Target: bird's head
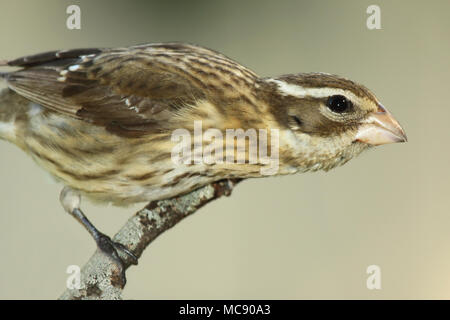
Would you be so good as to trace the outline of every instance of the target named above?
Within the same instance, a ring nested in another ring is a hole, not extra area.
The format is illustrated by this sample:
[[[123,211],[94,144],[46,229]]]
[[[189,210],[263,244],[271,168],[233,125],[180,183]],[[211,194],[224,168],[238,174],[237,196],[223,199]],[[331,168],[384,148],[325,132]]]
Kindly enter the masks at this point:
[[[268,78],[264,80],[270,90],[273,109],[277,117],[288,129],[285,135],[285,143],[291,144],[292,154],[287,156],[297,160],[297,165],[307,170],[330,169],[346,162],[364,150],[371,146],[408,141],[401,126],[378,100],[373,93],[363,86],[347,79],[332,75],[321,73],[309,73],[307,74],[286,75],[276,78]]]

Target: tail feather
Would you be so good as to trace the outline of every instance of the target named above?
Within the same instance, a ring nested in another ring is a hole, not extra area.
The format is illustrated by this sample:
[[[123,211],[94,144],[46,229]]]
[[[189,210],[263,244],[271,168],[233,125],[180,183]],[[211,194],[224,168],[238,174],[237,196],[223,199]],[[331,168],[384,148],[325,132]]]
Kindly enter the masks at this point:
[[[24,98],[12,90],[8,88],[0,89],[0,140],[4,139],[10,141],[15,141],[15,132],[16,128],[15,123],[17,115],[24,114],[29,108],[30,101]]]
[[[0,59],[0,67],[7,66],[9,66],[9,62],[8,61],[3,59],[4,60]],[[9,73],[10,72],[0,72],[0,78],[6,78]]]
[[[12,93],[10,89],[7,88],[0,91],[0,139],[12,140],[14,136],[14,120],[11,114],[11,109],[10,109]]]

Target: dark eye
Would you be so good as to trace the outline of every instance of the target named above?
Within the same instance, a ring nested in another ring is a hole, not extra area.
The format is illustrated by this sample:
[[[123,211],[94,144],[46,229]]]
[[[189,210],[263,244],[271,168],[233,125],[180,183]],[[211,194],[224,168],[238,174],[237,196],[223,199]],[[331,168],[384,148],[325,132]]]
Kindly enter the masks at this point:
[[[337,113],[342,113],[350,110],[351,106],[351,101],[350,101],[345,97],[341,95],[335,95],[328,98],[327,105],[330,110]]]

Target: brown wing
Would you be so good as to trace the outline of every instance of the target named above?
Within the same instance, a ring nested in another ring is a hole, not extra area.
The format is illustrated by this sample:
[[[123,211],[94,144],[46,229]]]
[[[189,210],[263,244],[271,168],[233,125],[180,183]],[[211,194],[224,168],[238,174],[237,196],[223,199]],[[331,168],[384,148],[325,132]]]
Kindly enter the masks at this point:
[[[205,98],[206,93],[204,84],[192,75],[186,62],[186,55],[197,56],[213,56],[217,59],[228,59],[223,56],[210,50],[189,45],[177,44],[155,44],[127,48],[109,49],[81,49],[49,52],[8,61],[8,65],[22,67],[23,69],[10,73],[6,77],[9,87],[21,95],[54,111],[97,124],[105,126],[114,131],[118,128],[128,131],[146,132],[160,127],[165,121],[169,121],[174,111],[191,103],[195,100]]]

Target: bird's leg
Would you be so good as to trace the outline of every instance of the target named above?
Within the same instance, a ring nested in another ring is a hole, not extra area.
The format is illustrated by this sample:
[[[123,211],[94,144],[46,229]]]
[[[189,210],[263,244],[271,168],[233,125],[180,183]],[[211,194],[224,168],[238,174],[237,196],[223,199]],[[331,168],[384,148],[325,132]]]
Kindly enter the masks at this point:
[[[64,187],[60,195],[60,201],[65,210],[69,213],[79,222],[84,226],[94,239],[99,249],[110,257],[114,261],[121,272],[122,281],[124,286],[126,281],[124,262],[119,256],[118,251],[120,251],[127,255],[130,259],[131,263],[137,265],[138,261],[137,257],[122,244],[112,241],[110,237],[99,231],[89,220],[80,209],[81,197],[76,191],[68,187]]]

